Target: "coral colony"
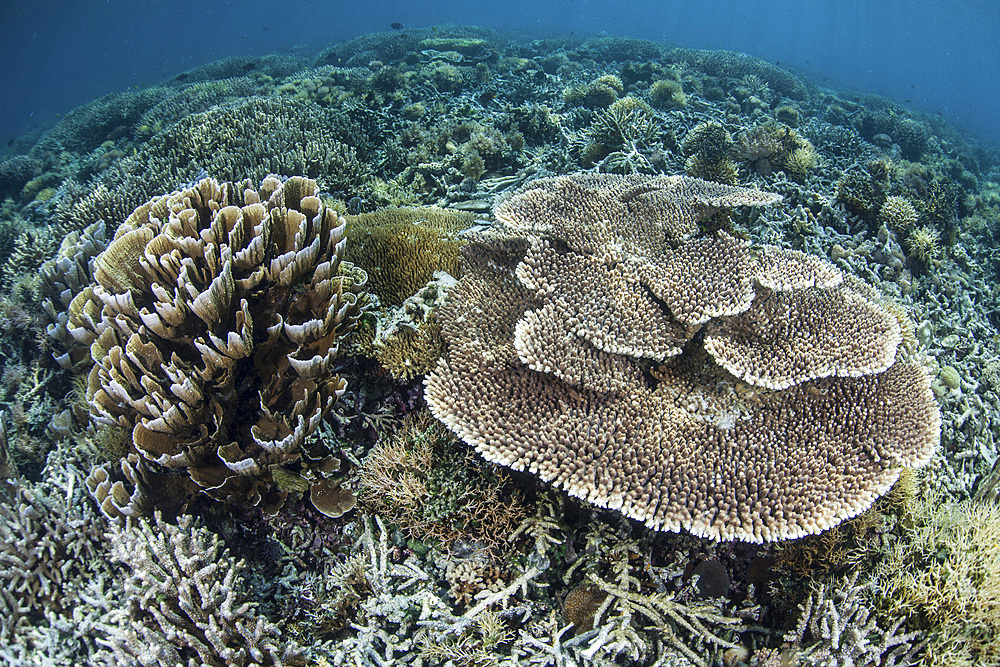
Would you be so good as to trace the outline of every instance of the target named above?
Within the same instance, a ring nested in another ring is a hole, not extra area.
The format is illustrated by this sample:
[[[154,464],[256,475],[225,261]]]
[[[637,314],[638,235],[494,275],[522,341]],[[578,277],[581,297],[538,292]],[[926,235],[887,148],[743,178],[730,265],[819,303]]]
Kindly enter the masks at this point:
[[[881,98],[849,96],[752,57],[609,37],[519,41],[480,28],[399,26],[312,54],[230,59],[199,67],[151,88],[110,95],[80,107],[0,160],[0,582],[0,657],[11,665],[856,665],[983,665],[1000,663],[1000,449],[1000,296],[994,286],[1000,218],[1000,151]]]

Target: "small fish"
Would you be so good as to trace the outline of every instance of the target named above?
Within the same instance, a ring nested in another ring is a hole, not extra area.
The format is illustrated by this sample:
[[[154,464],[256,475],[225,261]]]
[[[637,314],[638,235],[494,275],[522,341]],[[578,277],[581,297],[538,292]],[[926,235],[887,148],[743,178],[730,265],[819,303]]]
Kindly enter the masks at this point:
[[[189,73],[181,73],[175,77],[176,80],[181,81],[182,81],[189,77]]]
[[[912,99],[906,99],[905,98],[904,103],[911,103],[912,101]]]
[[[495,91],[490,90],[485,92],[479,96],[478,101],[484,105],[495,100],[497,95]]]
[[[403,24],[402,24],[398,22],[394,22],[390,24],[390,28],[393,30],[401,30],[404,28]]]
[[[8,140],[7,145],[8,147],[12,147],[14,144],[14,139],[12,138]]]

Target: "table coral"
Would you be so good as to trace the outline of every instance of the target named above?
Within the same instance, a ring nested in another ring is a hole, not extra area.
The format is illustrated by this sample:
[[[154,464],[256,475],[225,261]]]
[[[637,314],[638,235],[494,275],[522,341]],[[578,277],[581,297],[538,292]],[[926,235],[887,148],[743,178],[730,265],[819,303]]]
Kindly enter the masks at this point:
[[[725,205],[763,205],[778,199],[765,193],[682,177],[622,177],[582,174],[532,182],[497,207],[498,227],[468,249],[483,255],[450,293],[438,314],[447,351],[424,383],[433,414],[489,460],[529,472],[597,506],[618,510],[658,530],[684,531],[718,540],[773,541],[817,533],[865,510],[896,481],[902,468],[927,464],[939,440],[941,422],[926,370],[896,355],[903,337],[898,319],[868,288],[819,258],[771,246],[753,247],[722,232],[698,236],[698,223]]]

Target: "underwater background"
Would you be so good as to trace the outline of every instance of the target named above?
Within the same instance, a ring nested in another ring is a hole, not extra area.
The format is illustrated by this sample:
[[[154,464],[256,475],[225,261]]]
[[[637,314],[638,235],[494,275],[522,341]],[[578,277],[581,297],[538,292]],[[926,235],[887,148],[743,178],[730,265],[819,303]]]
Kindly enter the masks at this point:
[[[7,66],[1,74],[5,90],[17,91],[0,102],[0,136],[5,141],[32,126],[100,95],[134,86],[149,86],[191,67],[221,58],[320,48],[364,33],[386,30],[392,22],[415,28],[451,23],[517,31],[525,37],[615,34],[680,46],[740,51],[860,92],[876,93],[925,112],[944,114],[952,122],[986,139],[1000,141],[1000,130],[995,119],[996,91],[1000,85],[1000,46],[995,38],[1000,8],[985,0],[946,4],[920,0],[777,2],[605,2],[579,1],[490,3],[468,2],[291,2],[276,11],[268,3],[128,2],[89,0],[68,5],[52,0],[10,4],[0,27]]]
[[[0,404],[0,665],[1000,665],[1000,122],[1000,9],[994,3],[872,2],[424,3],[38,2],[6,6],[0,30]]]

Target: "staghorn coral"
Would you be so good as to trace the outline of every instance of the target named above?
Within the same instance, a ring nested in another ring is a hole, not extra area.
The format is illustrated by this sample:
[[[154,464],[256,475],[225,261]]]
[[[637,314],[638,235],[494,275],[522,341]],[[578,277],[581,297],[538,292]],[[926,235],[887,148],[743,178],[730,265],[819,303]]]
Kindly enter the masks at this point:
[[[250,666],[306,664],[295,641],[283,640],[277,627],[257,612],[242,590],[241,573],[246,564],[228,554],[217,535],[196,525],[192,516],[179,517],[177,525],[166,523],[157,515],[152,523],[144,521],[130,522],[124,527],[113,525],[109,535],[113,558],[129,569],[123,589],[130,602],[127,619],[109,641],[116,660],[148,666],[168,664],[175,665]]]
[[[703,667],[713,664],[707,658],[721,648],[732,649],[738,645],[721,635],[733,638],[744,628],[739,618],[726,616],[716,603],[696,600],[695,587],[691,586],[677,593],[667,593],[660,590],[648,593],[642,590],[651,583],[636,575],[631,561],[641,559],[641,552],[636,543],[622,539],[609,552],[610,576],[608,581],[593,573],[587,575],[587,581],[605,596],[595,612],[593,625],[601,628],[600,634],[591,641],[586,653],[590,655],[623,656],[633,661],[641,659],[650,651],[634,626],[640,618],[649,621],[666,643],[689,660],[691,664]],[[648,572],[653,568],[645,563]]]
[[[996,664],[1000,661],[1000,547],[1000,509],[995,502],[964,501],[956,502],[943,499],[938,493],[931,493],[914,504],[902,536],[891,543],[887,556],[876,569],[873,595],[881,616],[907,620],[907,626],[927,631],[926,660],[928,664],[964,666]]]
[[[883,667],[911,665],[925,644],[920,632],[901,632],[904,618],[899,616],[887,629],[880,626],[878,616],[872,609],[871,601],[873,582],[860,583],[856,573],[847,579],[815,587],[805,602],[800,607],[800,615],[795,629],[785,635],[786,644],[781,653],[781,664],[794,664],[813,667],[832,667],[860,665],[879,665]]]
[[[119,228],[109,247],[94,260],[94,281],[70,303],[68,329],[76,340],[89,344],[94,365],[89,374],[87,396],[94,423],[118,425],[131,431],[133,448],[146,461],[163,467],[184,469],[205,492],[216,499],[248,502],[274,513],[292,490],[300,491],[336,469],[334,456],[323,446],[309,444],[310,436],[346,388],[346,381],[331,372],[341,338],[351,330],[367,305],[365,272],[342,260],[346,222],[317,198],[315,182],[295,176],[285,181],[269,176],[258,188],[208,179],[140,206]]]
[[[628,178],[584,174],[531,183],[497,207],[499,243],[482,244],[487,257],[507,249],[508,260],[482,261],[454,287],[438,313],[447,352],[425,381],[425,394],[434,415],[491,461],[530,472],[595,505],[618,510],[659,530],[684,530],[717,540],[772,541],[817,533],[865,510],[892,486],[903,467],[925,465],[939,440],[940,418],[925,369],[895,358],[901,335],[897,317],[883,308],[864,285],[844,279],[838,270],[815,257],[767,246],[755,249],[722,233],[669,244],[710,210],[728,203],[754,205],[775,201],[766,194],[678,177]],[[658,220],[635,202],[650,194],[658,197]],[[627,308],[642,315],[623,319]],[[660,300],[648,302],[646,288]]]
[[[99,652],[97,640],[108,631],[104,614],[108,608],[94,602],[110,578],[99,517],[80,482],[80,473],[71,465],[47,470],[47,481],[37,484],[0,478],[0,635],[0,660],[8,648],[43,655],[53,664],[70,664],[84,656],[93,657]],[[79,652],[75,655],[65,645],[71,642]],[[70,653],[70,660],[59,659],[63,653]]]

